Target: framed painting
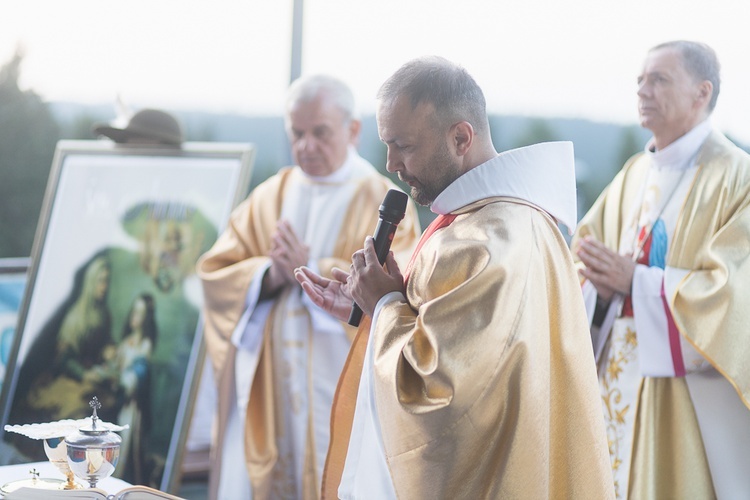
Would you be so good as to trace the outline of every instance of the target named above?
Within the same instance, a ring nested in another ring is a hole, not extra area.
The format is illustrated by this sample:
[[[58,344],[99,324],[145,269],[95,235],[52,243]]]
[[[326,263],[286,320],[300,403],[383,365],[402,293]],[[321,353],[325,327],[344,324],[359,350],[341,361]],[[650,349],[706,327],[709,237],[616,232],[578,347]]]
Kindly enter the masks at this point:
[[[91,416],[89,402],[95,395],[102,404],[97,414],[105,421],[130,426],[122,435],[120,458],[114,475],[128,482],[174,492],[179,485],[180,467],[204,355],[200,316],[202,304],[201,284],[194,271],[198,257],[211,247],[227,222],[231,211],[247,192],[255,150],[252,145],[237,143],[186,143],[180,148],[120,145],[105,141],[60,141],[57,146],[32,252],[28,276],[0,397],[3,424],[40,423]],[[15,433],[4,432],[0,445],[0,458],[5,464],[47,460],[41,443]]]

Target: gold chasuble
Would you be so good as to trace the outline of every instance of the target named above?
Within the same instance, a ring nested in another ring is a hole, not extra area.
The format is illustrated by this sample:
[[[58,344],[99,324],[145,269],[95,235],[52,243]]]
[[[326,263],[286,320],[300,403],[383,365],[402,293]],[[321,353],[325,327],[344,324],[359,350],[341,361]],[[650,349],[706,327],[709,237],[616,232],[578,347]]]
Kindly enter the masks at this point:
[[[406,302],[395,300],[383,306],[372,329],[374,391],[387,463],[398,499],[503,499],[530,498],[608,499],[614,497],[587,321],[576,272],[565,241],[551,216],[536,206],[516,198],[494,197],[472,203],[452,213],[458,217],[427,239],[415,257],[406,286]],[[336,498],[352,417],[368,332],[361,329],[340,381],[332,416],[332,440],[324,481],[325,498]]]
[[[293,294],[301,295],[300,288],[289,286],[274,298],[263,332],[257,364],[252,381],[244,424],[244,453],[254,499],[290,497],[303,499],[318,498],[320,490],[318,470],[322,470],[322,461],[315,458],[321,443],[313,440],[322,431],[312,429],[312,419],[301,430],[297,424],[290,430],[288,408],[296,412],[299,405],[294,394],[283,393],[278,374],[301,368],[277,360],[279,350],[297,347],[283,334],[284,326],[309,346],[322,340],[324,347],[333,334],[327,331],[318,338],[308,311],[302,307],[291,312],[287,304]],[[260,269],[268,265],[272,238],[282,214],[287,194],[295,169],[288,167],[258,186],[245,201],[233,211],[227,229],[214,246],[198,263],[198,271],[203,283],[206,306],[204,335],[219,390],[218,425],[212,459],[211,494],[214,499],[218,488],[216,483],[221,464],[221,449],[234,395],[235,359],[238,351],[232,341],[232,335],[245,311],[248,288]],[[386,192],[395,186],[371,167],[372,172],[347,181],[356,183],[345,211],[331,255],[316,257],[315,264],[321,274],[330,278],[332,267],[347,269],[353,253],[362,247],[365,237],[373,233],[378,221],[378,208]],[[400,261],[407,259],[419,235],[419,225],[415,207],[410,203],[406,216],[399,226],[391,249]],[[302,478],[289,471],[293,466],[282,452],[279,443],[289,441],[293,432],[307,437],[302,457],[294,458],[302,463]],[[321,233],[330,220],[316,220],[309,223],[321,225]],[[356,329],[342,323],[350,340]],[[308,371],[312,354],[299,353],[298,359],[307,359]],[[321,396],[310,388],[306,401]],[[326,414],[324,434],[327,442],[328,419]],[[312,388],[312,371],[306,379]],[[299,324],[308,333],[300,333]],[[329,393],[333,394],[334,379]]]
[[[726,385],[729,400],[719,404],[732,405],[742,413],[750,410],[750,370],[747,365],[750,354],[750,259],[750,162],[748,156],[718,132],[711,132],[701,148],[696,162],[697,172],[681,208],[666,256],[667,269],[684,270],[684,275],[665,299],[679,334],[719,373],[714,377],[699,373],[670,377],[641,377],[634,381],[636,397],[633,405],[611,415],[605,404],[605,415],[611,428],[633,415],[632,438],[627,491],[618,491],[622,498],[640,499],[687,498],[716,498],[715,487],[720,467],[709,464],[709,444],[727,450],[732,444],[731,429],[727,441],[715,442],[716,434],[707,434],[708,427],[700,421],[701,409],[720,417],[729,407],[702,408],[690,383],[716,384],[716,391]],[[632,222],[622,215],[633,213],[650,167],[648,156],[639,153],[625,165],[579,225],[576,239],[590,235],[615,250],[621,248],[624,229]],[[617,356],[604,348],[599,375],[603,388],[620,383],[622,365],[617,364]],[[750,450],[744,450],[744,469],[746,474]],[[624,466],[613,456],[613,468]],[[638,341],[634,331],[631,344],[636,348]],[[744,497],[750,493],[734,491]],[[614,445],[609,452],[616,454]]]

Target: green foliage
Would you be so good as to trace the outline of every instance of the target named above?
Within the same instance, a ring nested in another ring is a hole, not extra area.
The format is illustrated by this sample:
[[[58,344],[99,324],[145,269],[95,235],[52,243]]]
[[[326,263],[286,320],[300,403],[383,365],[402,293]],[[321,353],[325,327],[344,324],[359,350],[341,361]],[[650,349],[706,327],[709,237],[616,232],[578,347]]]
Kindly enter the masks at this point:
[[[643,129],[637,126],[626,126],[618,129],[612,149],[615,153],[610,163],[598,165],[589,172],[586,182],[579,183],[579,193],[584,201],[583,211],[578,215],[582,217],[629,159],[634,155],[643,150],[644,139],[643,134]]]
[[[621,136],[620,145],[617,159],[618,169],[624,165],[630,157],[643,150],[643,145],[638,136],[637,132],[638,128],[634,126],[631,126],[624,129]]]
[[[70,125],[62,128],[62,138],[73,140],[94,140],[96,138],[92,130],[94,123],[102,121],[90,113],[84,113],[77,116]]]
[[[20,90],[18,83],[23,55],[19,50],[0,70],[0,177],[0,251],[0,257],[24,257],[30,255],[54,151],[59,135],[59,130],[45,103],[34,92]]]
[[[511,148],[515,148],[527,146],[543,142],[549,142],[559,140],[553,129],[545,119],[539,118],[534,118],[529,123],[525,131],[515,140],[515,144]]]
[[[195,131],[189,130],[189,129],[185,131],[187,141],[210,142],[217,141],[216,136],[216,130],[214,124],[208,121],[202,124],[199,129]]]

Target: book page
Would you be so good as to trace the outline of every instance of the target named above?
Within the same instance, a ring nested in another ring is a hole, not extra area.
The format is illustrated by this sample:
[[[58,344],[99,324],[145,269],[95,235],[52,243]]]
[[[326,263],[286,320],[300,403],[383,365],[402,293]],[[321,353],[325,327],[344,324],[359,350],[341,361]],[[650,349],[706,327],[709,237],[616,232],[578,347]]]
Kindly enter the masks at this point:
[[[64,500],[108,500],[107,492],[97,488],[87,488],[72,490],[58,490],[28,487],[23,487],[8,493],[4,497],[5,500],[53,500],[57,499]]]
[[[20,488],[5,495],[4,500],[185,500],[179,497],[145,486],[136,485],[131,487],[126,488],[112,495],[108,495],[104,490],[97,488],[86,488],[74,490],[54,490],[41,488],[25,487]]]
[[[185,500],[180,497],[175,496],[149,487],[140,485],[129,487],[122,490],[114,496],[115,500]]]

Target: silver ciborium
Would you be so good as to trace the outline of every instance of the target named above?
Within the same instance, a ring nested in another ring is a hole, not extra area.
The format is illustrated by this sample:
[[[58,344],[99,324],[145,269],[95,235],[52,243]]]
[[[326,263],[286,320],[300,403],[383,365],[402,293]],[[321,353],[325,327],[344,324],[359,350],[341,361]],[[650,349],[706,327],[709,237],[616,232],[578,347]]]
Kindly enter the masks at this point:
[[[45,453],[50,462],[65,476],[66,480],[39,477],[39,473],[35,471],[31,479],[23,479],[12,481],[0,487],[0,494],[4,494],[24,486],[36,488],[53,489],[78,489],[84,487],[75,481],[75,477],[68,463],[67,448],[65,437],[77,432],[82,427],[90,426],[92,422],[91,416],[86,418],[75,420],[69,419],[46,423],[37,423],[18,425],[4,425],[4,431],[18,433],[34,440],[42,440]],[[97,428],[105,428],[110,431],[124,431],[128,426],[121,426],[97,420]]]
[[[74,480],[74,475],[68,464],[67,457],[67,448],[64,437],[53,437],[43,439],[45,453],[51,463],[57,467],[66,477],[67,481],[61,485],[61,488],[66,490],[83,488],[82,486]]]
[[[90,425],[82,427],[76,432],[65,437],[65,442],[67,450],[67,461],[70,468],[76,476],[88,482],[91,488],[95,488],[98,481],[112,475],[117,464],[120,451],[121,437],[99,421],[96,410],[102,406],[95,396],[90,403],[93,411]]]

